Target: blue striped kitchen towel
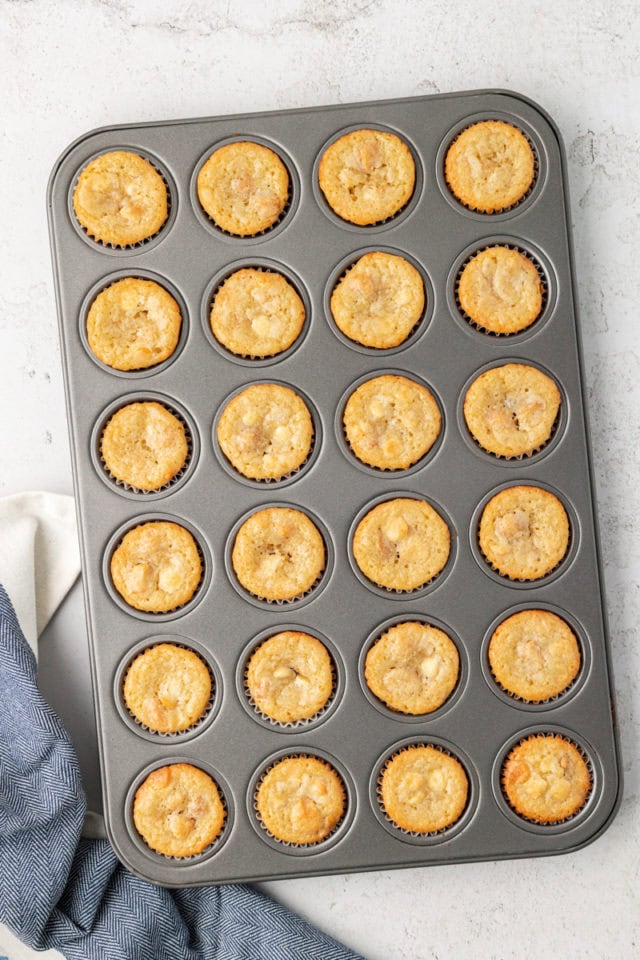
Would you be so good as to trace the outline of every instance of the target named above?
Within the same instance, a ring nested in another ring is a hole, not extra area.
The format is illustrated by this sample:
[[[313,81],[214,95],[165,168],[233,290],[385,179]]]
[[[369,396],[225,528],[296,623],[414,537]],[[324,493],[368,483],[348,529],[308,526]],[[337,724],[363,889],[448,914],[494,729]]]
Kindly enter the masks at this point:
[[[37,691],[35,659],[23,636],[8,596],[0,585],[0,919],[26,944],[37,950],[55,948],[71,960],[263,960],[357,960],[356,954],[249,886],[234,885],[169,890],[149,884],[128,872],[119,862],[107,841],[80,839],[86,805],[74,749],[62,724]]]

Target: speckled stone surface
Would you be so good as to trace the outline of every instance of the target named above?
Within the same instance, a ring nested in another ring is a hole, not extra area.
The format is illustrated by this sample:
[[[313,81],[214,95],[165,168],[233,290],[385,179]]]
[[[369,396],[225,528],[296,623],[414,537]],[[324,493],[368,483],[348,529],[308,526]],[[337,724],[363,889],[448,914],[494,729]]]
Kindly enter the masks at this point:
[[[640,18],[633,0],[494,5],[486,0],[463,0],[456,4],[410,0],[286,0],[275,4],[205,0],[95,0],[63,4],[47,0],[0,0],[0,74],[3,96],[0,142],[0,433],[3,454],[0,496],[35,487],[70,493],[72,488],[46,219],[45,188],[51,166],[67,143],[90,128],[112,123],[282,108],[444,92],[485,86],[510,88],[537,99],[556,119],[567,146],[587,386],[625,776],[625,795],[618,817],[606,835],[581,852],[557,858],[416,869],[263,884],[269,892],[373,960],[519,960],[533,955],[628,960],[640,952],[640,819],[638,812],[640,733],[640,378],[638,249],[640,245]],[[29,955],[0,927],[0,952],[13,960]],[[114,64],[128,65],[113,82]]]

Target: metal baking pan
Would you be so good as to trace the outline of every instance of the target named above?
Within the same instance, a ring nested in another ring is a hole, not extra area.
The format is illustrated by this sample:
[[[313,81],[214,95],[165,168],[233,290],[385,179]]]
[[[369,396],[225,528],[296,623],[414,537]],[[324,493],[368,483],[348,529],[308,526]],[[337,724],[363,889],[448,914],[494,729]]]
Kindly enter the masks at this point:
[[[69,147],[56,164],[49,183],[48,204],[80,532],[108,837],[125,866],[151,881],[180,886],[562,853],[582,847],[606,829],[620,800],[620,776],[583,391],[563,145],[554,124],[537,105],[519,95],[492,90],[321,108],[111,127],[87,134]],[[291,384],[311,400],[317,415],[316,448],[311,463],[283,485],[246,483],[220,464],[211,431],[222,401],[245,383],[270,379]],[[346,452],[335,413],[348,388],[367,373],[401,370],[427,381],[444,411],[444,433],[434,452],[410,471],[385,473],[365,468]],[[241,516],[268,503],[296,504],[321,520],[330,562],[320,590],[291,605],[251,602],[236,588],[228,562],[229,537]],[[445,572],[423,591],[399,595],[369,588],[350,563],[349,538],[354,519],[368,503],[397,494],[427,497],[452,526],[452,555]],[[461,397],[474,372],[507,359],[521,359],[551,372],[561,386],[564,409],[552,441],[528,460],[501,460],[476,449],[461,418]],[[413,719],[379,708],[366,695],[361,677],[363,647],[390,619],[417,617],[444,625],[460,646],[462,670],[455,696],[428,718]],[[317,160],[333,137],[358,126],[379,126],[399,133],[413,150],[417,173],[415,194],[398,217],[373,227],[355,227],[331,214],[317,186]],[[333,327],[326,302],[339,271],[364,250],[400,251],[420,266],[427,292],[427,311],[415,335],[397,349],[373,352],[343,341]],[[130,249],[114,250],[91,241],[76,223],[70,201],[76,176],[91,157],[114,148],[129,148],[149,158],[164,175],[171,194],[170,219],[155,238]],[[502,485],[520,482],[549,486],[561,496],[572,522],[571,553],[550,577],[527,585],[494,575],[477,553],[475,528],[480,504]],[[338,669],[335,699],[317,723],[286,727],[261,722],[246,704],[238,676],[250,642],[293,624],[327,639]],[[210,294],[220,277],[241,265],[274,265],[292,278],[308,305],[307,329],[294,348],[278,358],[257,362],[232,359],[214,346],[207,322]],[[99,364],[86,348],[85,313],[97,291],[123,275],[158,277],[177,297],[184,310],[182,343],[170,361],[146,371],[123,375]],[[232,138],[263,140],[282,156],[292,177],[289,208],[275,229],[245,240],[224,235],[203,215],[194,192],[195,174],[215,145]],[[169,615],[140,614],[117,602],[108,577],[108,552],[125,530],[143,519],[174,517],[195,532],[206,562],[205,580],[192,603]],[[581,674],[566,695],[536,707],[508,698],[493,683],[486,664],[486,640],[497,618],[528,605],[556,610],[574,627],[584,652]],[[195,858],[177,861],[150,851],[130,823],[132,791],[151,768],[180,758],[211,772],[225,793],[229,821],[214,848]],[[133,651],[160,636],[193,646],[208,659],[216,680],[215,711],[187,735],[153,735],[130,722],[120,702],[119,678]],[[180,482],[145,496],[112,484],[101,468],[95,446],[106,412],[134,397],[159,397],[186,417],[194,438],[190,465]],[[282,752],[326,755],[342,775],[348,792],[348,814],[334,835],[316,846],[297,848],[273,841],[255,820],[252,790],[261,771]],[[456,132],[478,119],[504,119],[524,130],[539,161],[535,185],[522,203],[504,213],[487,216],[467,210],[450,197],[442,173],[444,151]],[[452,751],[466,766],[472,791],[462,820],[440,834],[420,838],[392,829],[378,807],[375,784],[380,762],[405,741],[430,742]],[[502,797],[498,770],[511,744],[533,730],[563,732],[585,750],[592,766],[593,791],[584,809],[566,823],[541,827],[516,816]],[[507,338],[482,334],[459,316],[454,293],[456,270],[470,252],[494,241],[510,243],[533,256],[545,273],[547,301],[543,316],[527,331]]]

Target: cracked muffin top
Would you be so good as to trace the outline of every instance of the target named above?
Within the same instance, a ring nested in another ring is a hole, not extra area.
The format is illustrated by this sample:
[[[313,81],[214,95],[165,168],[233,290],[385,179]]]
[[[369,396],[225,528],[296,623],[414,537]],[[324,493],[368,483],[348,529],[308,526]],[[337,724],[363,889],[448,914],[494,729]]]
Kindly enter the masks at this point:
[[[133,807],[133,816],[135,827],[151,849],[166,856],[179,857],[193,856],[201,852],[219,836],[225,824],[226,813],[218,785],[209,775],[199,768],[186,763],[177,763],[161,767],[151,772],[136,792]]]
[[[561,394],[554,380],[537,368],[524,364],[508,363],[488,370],[478,376],[468,388],[464,401],[464,416],[468,429],[479,445],[489,452],[499,456],[510,457],[529,456],[544,445],[551,436],[561,403]]]
[[[250,236],[270,228],[281,216],[289,197],[289,174],[283,162],[274,151],[263,145],[248,140],[224,145],[214,151],[199,171],[197,182],[198,199],[206,213],[221,229],[238,236]]]
[[[232,565],[240,584],[251,593],[263,599],[272,600],[292,600],[303,594],[314,585],[325,568],[326,552],[323,537],[311,519],[302,511],[286,507],[271,507],[255,511],[243,524],[236,535],[232,550]]]
[[[458,282],[458,301],[464,313],[472,322],[486,331],[497,334],[513,334],[529,328],[541,314],[544,304],[542,280],[534,263],[523,254],[508,247],[494,246],[479,252],[464,266]]]
[[[460,202],[474,210],[489,214],[499,212],[514,205],[523,198],[533,183],[535,175],[535,160],[533,151],[527,139],[519,129],[504,121],[486,120],[472,125],[461,132],[449,146],[445,160],[445,179],[452,193]]]
[[[91,237],[100,242],[117,246],[126,246],[138,243],[155,235],[167,219],[169,213],[167,190],[164,180],[150,162],[137,154],[125,151],[113,151],[102,154],[87,164],[80,174],[73,195],[73,206],[78,221]]]
[[[218,421],[217,436],[221,450],[236,470],[244,476],[253,479],[280,479],[299,468],[308,457],[313,441],[314,432],[312,419],[307,405],[293,389],[279,384],[268,383],[250,385],[227,403]]]
[[[263,714],[279,722],[293,722],[313,717],[327,703],[333,690],[334,678],[332,659],[323,643],[312,635],[297,631],[283,631],[267,639],[254,650],[248,662],[246,672],[246,684],[252,700]]]
[[[502,575],[512,579],[529,580],[540,579],[553,570],[565,556],[569,545],[570,529],[568,516],[562,503],[553,493],[538,487],[527,485],[516,485],[504,489],[491,498],[482,511],[479,530],[479,546],[486,559]]]
[[[395,134],[374,129],[360,129],[344,135],[330,145],[322,155],[318,172],[320,187],[331,209],[344,220],[362,226],[377,223],[395,215],[412,198],[415,182],[415,165],[411,152],[405,142]]]
[[[174,352],[178,344],[182,322],[181,311],[175,298],[163,287],[154,281],[131,277],[125,277],[102,290],[93,301],[87,315],[87,338],[91,350],[98,360],[116,370],[128,371],[151,368],[169,358]]]
[[[353,539],[353,553],[357,565],[369,580],[384,588],[403,591],[416,589],[426,584],[442,571],[450,555],[451,536],[447,523],[431,505],[425,501],[411,498],[397,498],[382,502],[370,510],[358,524]]]
[[[213,335],[227,349],[234,354],[256,359],[277,355],[290,347],[301,333],[306,315],[303,301],[293,286],[283,275],[276,272],[252,268],[243,268],[231,274],[215,292],[210,313],[210,324]]]

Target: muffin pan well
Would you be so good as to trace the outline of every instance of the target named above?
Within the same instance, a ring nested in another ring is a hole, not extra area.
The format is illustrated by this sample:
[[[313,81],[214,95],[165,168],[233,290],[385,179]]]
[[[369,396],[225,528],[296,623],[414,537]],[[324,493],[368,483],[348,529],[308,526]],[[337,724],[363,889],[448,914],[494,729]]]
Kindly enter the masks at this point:
[[[187,641],[182,637],[172,634],[168,634],[145,639],[128,652],[120,664],[115,674],[113,695],[122,719],[136,734],[156,743],[166,741],[174,743],[183,741],[197,735],[214,720],[223,700],[223,685],[220,669],[208,649],[192,640]],[[211,684],[211,691],[209,701],[202,715],[189,726],[176,732],[160,732],[151,729],[135,716],[126,703],[124,692],[125,679],[129,670],[136,659],[145,652],[161,644],[168,644],[197,654],[205,665],[209,673]]]
[[[200,443],[197,432],[189,414],[174,400],[152,392],[141,391],[120,397],[106,408],[97,420],[92,432],[91,453],[95,469],[110,489],[116,489],[122,494],[134,499],[145,500],[162,498],[186,482],[197,461]],[[104,432],[111,419],[118,411],[131,404],[149,402],[159,404],[176,418],[184,426],[187,445],[187,456],[183,466],[175,473],[173,477],[161,486],[150,489],[141,489],[115,477],[110,470],[102,454],[101,445]]]
[[[76,489],[107,829],[118,856],[132,871],[159,884],[182,886],[561,853],[581,847],[607,828],[620,800],[620,778],[575,304],[563,146],[552,122],[538,106],[522,97],[497,90],[382,102],[109,128],[88,134],[71,145],[57,162],[49,184],[49,215]],[[317,430],[309,460],[283,482],[249,483],[223,462],[213,443],[215,418],[227,398],[254,381],[288,385],[308,399]],[[355,383],[390,370],[428,383],[443,413],[441,436],[423,459],[406,471],[367,469],[345,449],[339,412]],[[479,450],[469,437],[459,408],[466,388],[477,372],[507,361],[529,363],[551,372],[563,395],[559,424],[550,442],[534,456],[502,461]],[[416,163],[414,195],[396,216],[366,228],[347,223],[331,213],[317,185],[317,164],[324,148],[343,133],[361,127],[393,131],[408,144]],[[445,625],[458,646],[462,670],[450,699],[431,715],[402,716],[373,702],[363,688],[361,658],[385,624],[405,619]],[[148,156],[163,176],[170,195],[170,217],[155,237],[132,248],[107,247],[90,239],[75,221],[71,199],[79,172],[91,158],[117,148]],[[435,580],[415,591],[393,593],[367,581],[352,560],[353,522],[378,502],[400,495],[430,501],[447,522],[452,536],[450,560]],[[391,351],[364,348],[338,335],[327,305],[335,282],[363,252],[378,250],[402,254],[425,278],[426,309],[412,336]],[[158,366],[122,374],[95,360],[86,342],[85,316],[96,293],[124,275],[155,279],[176,296],[183,312],[180,342],[174,354]],[[511,581],[493,572],[477,549],[477,526],[482,506],[497,489],[517,483],[539,486],[557,493],[570,516],[571,544],[557,568],[539,582]],[[292,602],[266,602],[245,592],[229,563],[234,533],[252,511],[287,504],[312,516],[326,543],[326,567],[317,584]],[[497,687],[486,661],[487,636],[514,608],[537,607],[559,611],[575,629],[584,655],[580,674],[564,694],[531,708]],[[215,227],[199,207],[195,185],[199,167],[217,146],[240,138],[270,145],[284,160],[290,175],[290,202],[275,226],[255,237],[231,237]],[[336,665],[336,692],[324,712],[309,723],[287,726],[265,721],[246,698],[243,666],[252,647],[294,620],[297,629],[326,639]],[[155,854],[135,831],[131,809],[135,790],[149,770],[181,760],[211,773],[224,795],[228,818],[218,840],[198,856],[179,859]],[[242,266],[279,271],[292,281],[305,303],[307,318],[297,341],[284,353],[257,361],[229,354],[212,336],[208,323],[211,298],[225,277]],[[200,652],[215,674],[215,697],[205,720],[179,737],[154,735],[128,717],[121,701],[122,672],[135,654],[171,634],[175,642]],[[142,613],[128,606],[112,587],[108,558],[129,528],[156,519],[173,519],[193,532],[202,553],[204,575],[193,600],[167,614]],[[133,396],[159,398],[183,417],[191,432],[192,454],[183,475],[156,494],[144,495],[111,481],[99,460],[98,435],[109,414]],[[523,131],[534,149],[537,175],[526,197],[508,210],[488,215],[467,209],[449,193],[442,169],[447,146],[462,129],[482,119],[506,120]],[[558,732],[578,745],[592,771],[592,790],[583,809],[559,825],[532,824],[512,810],[501,791],[500,770],[509,749],[532,732]],[[269,836],[254,810],[255,790],[266,769],[282,756],[324,756],[345,783],[347,802],[341,822],[324,842],[297,848]],[[490,336],[465,321],[456,304],[456,278],[470,254],[497,242],[525,251],[540,265],[547,281],[545,311],[528,329],[512,336]],[[468,804],[457,822],[432,835],[414,835],[393,825],[379,805],[379,780],[384,762],[410,744],[429,744],[460,759],[469,780]]]

